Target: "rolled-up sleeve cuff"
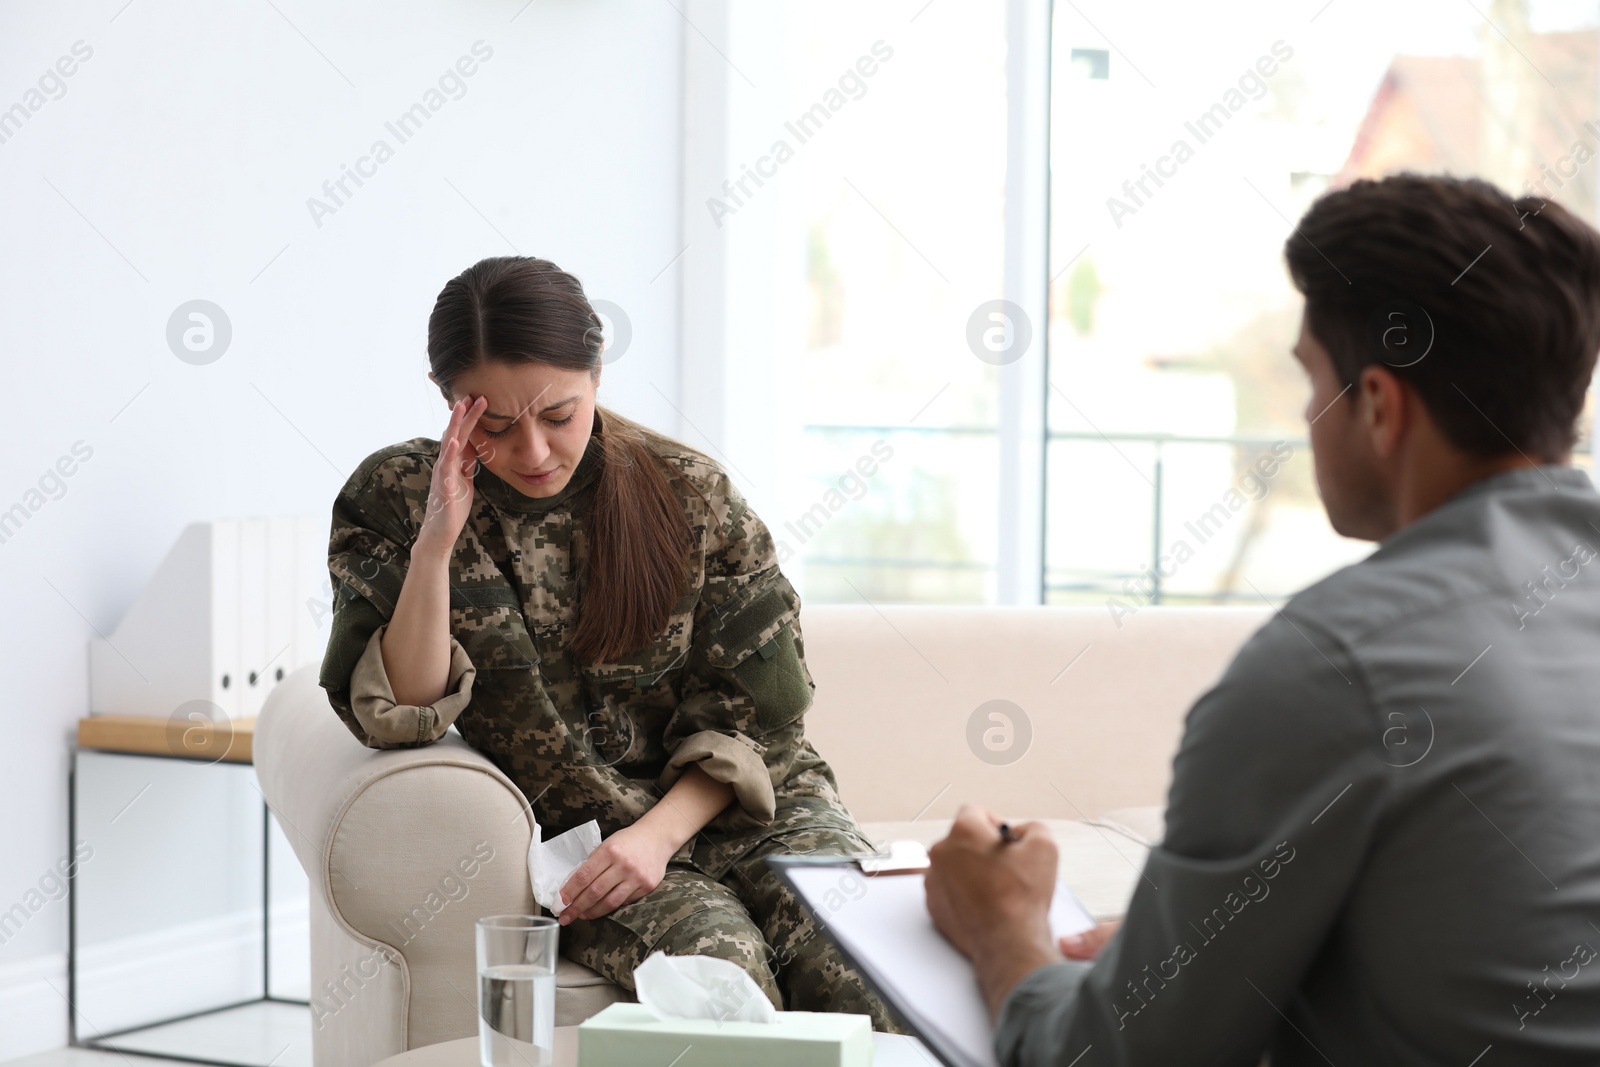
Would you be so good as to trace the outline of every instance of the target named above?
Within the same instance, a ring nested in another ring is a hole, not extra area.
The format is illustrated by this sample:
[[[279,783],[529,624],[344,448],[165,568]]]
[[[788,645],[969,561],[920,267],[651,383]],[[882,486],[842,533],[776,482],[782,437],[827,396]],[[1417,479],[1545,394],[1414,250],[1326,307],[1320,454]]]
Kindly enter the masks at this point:
[[[454,637],[450,637],[450,664],[446,695],[430,706],[402,705],[397,703],[382,659],[381,640],[388,627],[386,622],[372,634],[352,673],[350,695],[352,709],[360,725],[378,745],[422,744],[438,740],[469,702],[476,670],[465,650]]]
[[[1076,961],[1063,961],[1038,968],[1026,975],[1006,996],[995,1028],[993,1046],[998,1062],[1004,1067],[1028,1067],[1069,1062],[1083,1050],[1064,1047],[1081,983],[1092,968],[1092,964]]]
[[[742,734],[729,735],[712,731],[701,731],[688,736],[673,752],[657,783],[663,791],[671,787],[690,764],[697,763],[708,776],[733,787],[737,802],[757,822],[764,825],[772,823],[775,815],[775,796],[769,771],[754,742]]]

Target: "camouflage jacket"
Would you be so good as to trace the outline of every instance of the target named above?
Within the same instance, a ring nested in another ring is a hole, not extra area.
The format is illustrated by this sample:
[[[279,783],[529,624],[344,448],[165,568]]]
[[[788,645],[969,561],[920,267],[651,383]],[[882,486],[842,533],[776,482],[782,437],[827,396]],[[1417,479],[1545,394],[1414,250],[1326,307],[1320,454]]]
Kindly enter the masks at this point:
[[[650,434],[647,442],[669,471],[692,530],[690,578],[664,632],[648,647],[614,662],[581,664],[566,650],[586,550],[587,511],[603,459],[594,439],[565,489],[551,498],[528,498],[481,466],[475,476],[473,507],[449,560],[451,664],[447,694],[429,708],[397,704],[384,672],[379,642],[394,609],[425,509],[440,442],[420,437],[382,449],[365,459],[342,487],[333,506],[328,565],[335,593],[332,631],[319,678],[336,712],[359,740],[373,748],[415,747],[436,741],[453,722],[464,739],[499,766],[522,789],[547,837],[595,818],[607,835],[632,822],[651,807],[691,761],[734,788],[736,800],[673,857],[719,879],[749,848],[794,828],[858,828],[839,800],[833,772],[804,738],[803,715],[815,689],[803,655],[798,595],[779,569],[770,533],[716,462],[673,441]]]

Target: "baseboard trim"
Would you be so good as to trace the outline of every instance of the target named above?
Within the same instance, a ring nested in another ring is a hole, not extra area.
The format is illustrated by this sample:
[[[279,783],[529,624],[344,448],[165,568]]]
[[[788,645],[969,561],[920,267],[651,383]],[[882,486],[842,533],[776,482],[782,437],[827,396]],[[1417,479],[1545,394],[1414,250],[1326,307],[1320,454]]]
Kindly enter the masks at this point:
[[[0,966],[0,1062],[64,1047],[68,1040],[67,974],[65,952],[43,954]]]
[[[261,913],[253,910],[226,914],[94,946],[79,946],[78,981],[79,1037],[88,1038],[261,995]],[[309,943],[309,915],[304,901],[272,908],[273,937]]]
[[[77,1001],[80,1040],[260,996],[260,911],[247,911],[213,917],[103,944],[79,947]],[[65,953],[50,953],[0,965],[0,1062],[65,1047],[68,1042],[67,970]],[[279,965],[273,989],[280,996],[304,995],[300,988],[310,983],[281,972],[306,967],[304,952],[295,949],[309,945],[309,914],[305,900],[273,906],[271,917],[274,943],[289,947],[274,956]]]

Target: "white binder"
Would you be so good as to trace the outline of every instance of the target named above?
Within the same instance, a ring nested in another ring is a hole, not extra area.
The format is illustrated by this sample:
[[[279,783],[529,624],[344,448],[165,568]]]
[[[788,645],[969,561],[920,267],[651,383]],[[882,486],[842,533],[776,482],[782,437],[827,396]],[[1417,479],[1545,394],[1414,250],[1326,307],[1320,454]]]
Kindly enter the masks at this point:
[[[268,520],[260,518],[239,519],[238,597],[239,639],[238,716],[255,717],[263,704],[266,685],[263,677],[266,661],[271,654],[267,647],[266,623],[268,594],[267,579],[269,546],[267,536]]]
[[[296,662],[294,655],[295,638],[293,620],[300,583],[295,578],[299,521],[291,515],[267,519],[266,603],[262,665],[261,669],[263,694],[288,675],[291,664]]]
[[[293,647],[287,655],[289,665],[321,661],[331,629],[333,594],[327,560],[331,518],[327,514],[295,517],[294,564],[293,577],[295,589],[290,616],[293,630]]]
[[[215,706],[212,715],[239,718],[257,715],[272,687],[302,665],[320,663],[329,630],[331,602],[321,591],[327,584],[326,553],[329,521],[323,516],[215,520],[186,527],[114,632],[89,640],[90,712],[172,717],[192,701],[206,701]]]

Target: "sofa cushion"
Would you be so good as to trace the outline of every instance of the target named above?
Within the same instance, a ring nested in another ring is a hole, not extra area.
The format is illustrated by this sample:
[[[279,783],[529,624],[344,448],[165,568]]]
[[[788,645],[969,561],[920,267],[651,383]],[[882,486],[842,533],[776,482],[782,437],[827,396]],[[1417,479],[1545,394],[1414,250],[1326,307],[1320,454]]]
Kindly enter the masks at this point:
[[[1149,607],[1119,619],[1102,607],[991,607],[906,605],[808,604],[802,614],[805,658],[816,683],[815,702],[805,715],[805,735],[835,773],[844,805],[862,822],[950,817],[963,800],[978,800],[996,812],[1068,819],[1098,818],[1113,810],[1163,803],[1188,709],[1216,680],[1243,642],[1271,616],[1271,607]]]
[[[632,993],[615,984],[583,965],[561,956],[557,960],[556,977],[555,1026],[577,1025],[615,1002],[631,1002],[635,999]]]
[[[1124,808],[1107,812],[1100,818],[1088,820],[1090,824],[1114,831],[1147,847],[1153,846],[1164,838],[1164,806]]]

